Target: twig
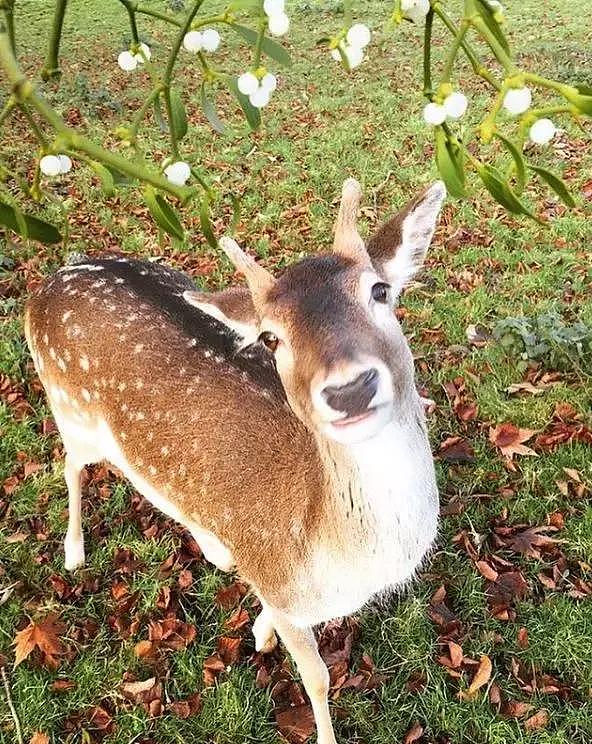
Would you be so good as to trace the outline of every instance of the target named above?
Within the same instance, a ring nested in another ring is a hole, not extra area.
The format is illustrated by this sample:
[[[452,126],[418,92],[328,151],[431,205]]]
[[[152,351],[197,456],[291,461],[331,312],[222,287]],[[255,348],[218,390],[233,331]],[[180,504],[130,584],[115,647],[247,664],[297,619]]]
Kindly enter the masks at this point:
[[[7,703],[13,719],[15,726],[17,742],[19,744],[24,744],[21,725],[16,709],[13,702],[8,679],[6,672],[5,667],[1,665],[0,670],[0,674],[2,677]]]

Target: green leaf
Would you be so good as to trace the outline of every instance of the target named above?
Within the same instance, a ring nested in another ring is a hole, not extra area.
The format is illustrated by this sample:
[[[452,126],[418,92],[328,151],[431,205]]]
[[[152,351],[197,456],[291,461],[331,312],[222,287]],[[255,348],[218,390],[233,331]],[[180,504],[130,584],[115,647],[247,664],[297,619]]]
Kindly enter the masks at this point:
[[[494,136],[500,140],[508,151],[512,157],[515,165],[517,182],[516,190],[519,195],[523,190],[526,183],[526,168],[524,159],[517,147],[513,142],[498,132],[494,132]]]
[[[501,29],[500,25],[494,17],[494,12],[487,0],[476,0],[476,8],[489,30],[495,37],[498,42],[508,55],[510,51],[509,45],[505,36]]]
[[[208,243],[212,248],[217,248],[218,242],[214,234],[210,218],[210,204],[208,198],[204,197],[201,202],[200,209],[200,224],[202,232]]]
[[[228,76],[225,76],[224,80],[229,89],[236,98],[244,113],[248,123],[252,130],[256,130],[260,127],[261,121],[260,111],[251,104],[248,97],[243,94],[239,91],[236,79]]]
[[[62,236],[55,226],[36,217],[19,212],[18,215],[15,208],[0,201],[0,224],[25,238],[32,239],[45,244],[53,244],[62,241]]]
[[[538,166],[529,165],[529,168],[533,171],[548,184],[551,189],[557,194],[563,203],[572,208],[576,206],[576,202],[568,190],[563,180],[551,172]]]
[[[105,166],[106,170],[110,173],[115,185],[128,185],[137,180],[125,174],[110,166]]]
[[[463,164],[458,149],[449,141],[445,131],[442,127],[435,128],[436,152],[436,163],[440,174],[446,185],[448,192],[453,196],[459,198],[464,197],[466,193],[465,188],[465,180]]]
[[[493,166],[486,164],[477,166],[478,173],[486,188],[496,201],[506,208],[510,212],[516,214],[524,214],[539,222],[538,218],[520,201],[509,185],[500,171]]]
[[[91,160],[90,165],[92,170],[99,178],[101,182],[101,186],[104,192],[108,196],[112,196],[115,191],[115,181],[111,171],[100,163]]]
[[[577,89],[579,93],[585,96],[592,96],[592,87],[585,85],[575,85],[574,87]]]
[[[149,210],[157,225],[163,230],[173,237],[183,241],[184,236],[184,232],[178,216],[175,211],[161,195],[157,193],[151,188],[147,188],[144,192],[144,197]]]
[[[171,125],[177,140],[179,141],[183,139],[187,133],[188,128],[186,112],[179,93],[175,90],[170,90],[171,116]]]
[[[261,48],[262,51],[281,65],[289,66],[292,64],[290,55],[284,47],[268,37],[264,37]],[[235,23],[231,26],[253,47],[257,45],[258,33],[252,29]]]
[[[207,96],[206,83],[202,81],[200,99],[202,110],[208,121],[214,130],[220,133],[224,133],[225,127],[221,120],[219,118],[212,102]]]

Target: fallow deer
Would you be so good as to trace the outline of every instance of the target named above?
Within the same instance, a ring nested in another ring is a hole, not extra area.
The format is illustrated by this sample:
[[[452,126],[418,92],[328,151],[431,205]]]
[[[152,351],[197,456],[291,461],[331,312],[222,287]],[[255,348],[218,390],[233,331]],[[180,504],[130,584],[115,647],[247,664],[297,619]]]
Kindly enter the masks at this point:
[[[332,251],[302,259],[275,278],[228,237],[219,242],[235,268],[245,276],[249,288],[210,293],[197,292],[188,277],[155,263],[118,257],[83,260],[58,270],[27,303],[25,326],[29,347],[64,443],[69,512],[64,561],[70,571],[84,562],[79,478],[84,465],[105,460],[117,466],[142,495],[193,533],[206,558],[222,570],[235,569],[259,597],[263,609],[253,627],[258,651],[273,648],[276,630],[296,663],[313,708],[320,744],[335,744],[328,704],[328,672],[318,653],[312,626],[357,611],[375,595],[407,583],[432,546],[437,530],[438,497],[422,402],[415,388],[412,355],[392,308],[405,283],[420,270],[446,190],[437,182],[381,228],[365,246],[355,226],[361,187],[351,178],[344,184]]]

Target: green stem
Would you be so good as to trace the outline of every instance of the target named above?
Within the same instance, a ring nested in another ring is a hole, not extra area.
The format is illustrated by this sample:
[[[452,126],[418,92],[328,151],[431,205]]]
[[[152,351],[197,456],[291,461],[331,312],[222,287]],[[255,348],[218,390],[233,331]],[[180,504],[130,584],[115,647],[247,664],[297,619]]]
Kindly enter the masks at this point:
[[[520,74],[526,82],[530,82],[538,86],[544,87],[553,90],[564,96],[566,89],[573,90],[574,93],[577,93],[577,90],[556,81],[544,77],[534,73],[526,72]]]
[[[63,27],[64,18],[67,6],[68,0],[56,0],[56,3],[50,40],[46,61],[41,73],[42,79],[46,81],[55,78],[59,78],[61,71],[59,67],[59,49]]]
[[[344,24],[346,28],[350,28],[352,24],[352,5],[351,0],[344,0]]]
[[[128,0],[118,0],[125,7],[129,17],[131,33],[132,35],[132,41],[135,46],[139,45],[139,37],[136,19],[136,10],[135,3]]]
[[[14,109],[16,107],[17,103],[14,97],[10,96],[6,102],[0,114],[0,127],[4,122],[10,115]]]
[[[136,6],[135,9],[136,13],[147,15],[163,21],[178,27],[182,27],[182,22],[171,16],[167,14],[142,6]]]
[[[37,124],[31,113],[26,105],[22,104],[19,107],[19,108],[29,123],[31,129],[35,135],[43,150],[46,150],[48,145],[45,137],[43,133]]]
[[[153,89],[149,96],[145,100],[141,107],[137,112],[132,121],[130,129],[131,137],[131,142],[134,143],[137,135],[137,131],[147,112],[150,107],[163,90],[160,86]]]
[[[184,37],[191,27],[194,18],[203,3],[204,0],[197,0],[183,23],[170,51],[163,79],[163,92],[167,114],[172,151],[174,156],[178,158],[178,144],[175,131],[173,124],[172,105],[170,91],[172,75],[174,68]]]
[[[460,26],[449,53],[442,75],[442,82],[450,82],[453,66],[469,27],[469,23],[465,20],[463,20]]]
[[[480,61],[476,53],[468,42],[464,39],[461,44],[461,47],[473,69],[474,73],[486,81],[498,91],[502,86]],[[440,3],[434,3],[432,7],[435,13],[441,20],[448,29],[452,35],[457,36],[458,30],[452,20],[441,6]]]
[[[254,55],[253,66],[256,70],[260,65],[262,50],[263,41],[265,36],[265,32],[267,27],[267,20],[265,16],[262,16],[260,22],[258,35],[254,51]]]
[[[498,92],[495,99],[492,107],[488,114],[482,122],[480,126],[480,134],[481,138],[484,143],[489,143],[493,137],[496,127],[495,121],[500,110],[503,104],[504,99],[509,86],[506,80]]]
[[[7,30],[10,42],[12,53],[16,56],[16,39],[14,19],[14,0],[5,0],[1,7],[3,8]]]
[[[431,99],[433,92],[431,72],[431,41],[433,26],[434,11],[431,7],[426,17],[424,32],[423,65],[423,93],[426,98]]]

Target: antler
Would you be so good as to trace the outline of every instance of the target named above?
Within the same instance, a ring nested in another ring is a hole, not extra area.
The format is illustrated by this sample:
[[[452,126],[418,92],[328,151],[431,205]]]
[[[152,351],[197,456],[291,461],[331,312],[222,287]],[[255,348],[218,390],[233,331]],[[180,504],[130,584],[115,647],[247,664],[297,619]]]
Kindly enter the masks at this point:
[[[338,216],[335,224],[333,250],[358,260],[366,255],[364,243],[356,228],[357,215],[362,194],[360,183],[352,178],[347,178],[344,183],[342,189],[342,196]]]

